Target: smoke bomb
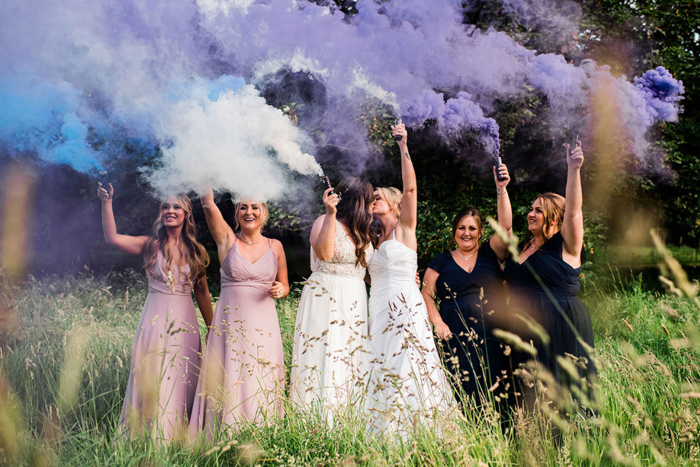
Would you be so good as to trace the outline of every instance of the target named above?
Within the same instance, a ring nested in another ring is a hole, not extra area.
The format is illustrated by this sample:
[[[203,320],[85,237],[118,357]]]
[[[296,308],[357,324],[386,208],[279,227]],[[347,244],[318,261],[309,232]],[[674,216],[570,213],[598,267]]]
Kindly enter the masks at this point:
[[[396,118],[395,121],[395,126],[396,126],[403,123],[401,118]],[[402,140],[402,136],[401,135],[397,135],[393,137],[397,142]]]
[[[504,178],[500,173],[498,170],[502,164],[502,159],[503,158],[499,157],[497,159],[497,167],[496,165],[497,173],[496,171],[497,176],[497,180],[500,181],[504,180]]]

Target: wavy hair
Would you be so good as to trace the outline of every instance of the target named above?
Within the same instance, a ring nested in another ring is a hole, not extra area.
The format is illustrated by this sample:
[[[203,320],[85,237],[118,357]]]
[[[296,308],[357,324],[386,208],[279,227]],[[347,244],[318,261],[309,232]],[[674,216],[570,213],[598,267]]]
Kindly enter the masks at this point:
[[[196,227],[192,214],[192,204],[189,198],[183,194],[175,197],[185,213],[184,225],[181,231],[181,252],[190,268],[188,279],[190,286],[202,278],[210,261],[207,251],[196,239]],[[166,261],[166,271],[170,271],[173,263],[173,256],[165,247],[167,243],[167,230],[163,223],[163,208],[165,201],[160,204],[160,213],[153,226],[153,235],[146,243],[143,250],[144,265],[147,275],[153,278],[157,277],[155,269],[157,260],[157,252],[161,251]]]
[[[549,239],[548,230],[551,223],[553,223],[557,226],[557,230],[560,230],[563,222],[563,218],[565,210],[565,198],[559,194],[548,192],[537,196],[532,202],[539,200],[542,206],[544,224],[543,233],[545,241]],[[526,233],[524,241],[529,241],[533,234],[528,230]]]
[[[338,204],[336,218],[344,225],[348,228],[349,234],[355,246],[355,253],[357,258],[356,265],[361,265],[366,268],[368,265],[366,259],[366,248],[371,243],[370,228],[373,219],[370,208],[374,200],[374,194],[372,185],[368,182],[356,177],[349,177],[342,180],[337,186],[336,191],[342,195],[342,201]]]
[[[481,244],[483,239],[484,220],[480,212],[477,208],[473,207],[466,207],[459,211],[454,218],[452,222],[452,234],[450,240],[450,244],[455,244],[455,238],[456,232],[462,220],[467,217],[473,217],[477,226],[479,233],[478,243]]]

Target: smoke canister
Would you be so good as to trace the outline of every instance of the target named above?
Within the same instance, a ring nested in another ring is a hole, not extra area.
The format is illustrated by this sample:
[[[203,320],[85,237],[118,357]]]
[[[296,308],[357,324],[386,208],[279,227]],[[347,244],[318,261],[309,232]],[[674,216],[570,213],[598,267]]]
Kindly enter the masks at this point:
[[[98,174],[98,180],[100,183],[101,187],[103,187],[109,194],[109,189],[108,172],[106,171],[100,171]]]
[[[395,119],[395,126],[397,126],[400,124],[402,124],[402,120],[400,117]],[[396,141],[400,141],[402,140],[402,136],[401,135],[397,135],[393,137]]]
[[[319,175],[320,180],[328,187],[326,188],[332,188],[329,177],[325,175]],[[331,190],[330,195],[337,194],[339,203],[342,199],[341,193],[337,193],[333,190]]]
[[[497,159],[497,180],[499,181],[503,181],[504,179],[504,178],[500,173],[498,170],[502,164],[502,159],[503,158],[499,157]]]

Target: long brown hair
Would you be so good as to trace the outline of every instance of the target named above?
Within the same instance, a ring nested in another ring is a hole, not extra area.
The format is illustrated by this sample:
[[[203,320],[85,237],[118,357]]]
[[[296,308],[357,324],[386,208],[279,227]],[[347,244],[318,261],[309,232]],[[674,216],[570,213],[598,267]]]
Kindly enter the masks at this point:
[[[349,177],[342,180],[338,185],[336,189],[342,196],[342,201],[338,204],[336,218],[344,225],[348,228],[350,237],[355,245],[356,263],[364,267],[368,267],[365,254],[366,247],[371,243],[370,228],[373,219],[370,211],[370,207],[374,201],[374,197],[372,185],[368,182],[355,177]]]
[[[183,254],[187,263],[191,267],[188,276],[188,281],[191,286],[203,277],[210,260],[207,251],[196,239],[196,227],[192,214],[192,204],[189,198],[183,194],[174,197],[182,208],[185,214],[184,224],[181,233],[181,243],[184,247]],[[144,266],[147,273],[150,277],[157,277],[155,269],[158,251],[160,250],[166,260],[166,272],[171,270],[173,259],[172,255],[165,247],[167,243],[167,230],[163,223],[163,208],[165,201],[160,204],[160,213],[153,226],[153,235],[146,243],[143,250]]]
[[[559,194],[548,192],[537,196],[533,202],[539,200],[542,206],[543,218],[544,223],[543,230],[543,235],[546,242],[550,237],[548,234],[549,227],[553,222],[557,226],[557,230],[560,230],[563,222],[563,218],[565,210],[565,198]],[[533,234],[528,230],[525,236],[525,242],[529,241]]]

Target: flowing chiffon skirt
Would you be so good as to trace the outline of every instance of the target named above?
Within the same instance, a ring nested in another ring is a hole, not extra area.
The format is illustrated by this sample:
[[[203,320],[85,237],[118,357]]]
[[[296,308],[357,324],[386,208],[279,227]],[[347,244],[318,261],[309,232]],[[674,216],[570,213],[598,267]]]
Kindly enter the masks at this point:
[[[267,423],[283,415],[282,396],[284,392],[284,363],[282,342],[275,302],[268,292],[277,273],[277,259],[272,249],[252,264],[242,257],[235,243],[232,247],[222,266],[222,287],[220,297],[209,334],[190,424],[190,437],[197,437],[203,429],[208,440],[218,432],[230,432],[241,422]]]
[[[436,421],[450,416],[454,409],[452,389],[447,380],[436,347],[424,300],[415,282],[416,253],[396,240],[384,241],[374,256],[370,266],[372,281],[371,295],[369,303],[369,347],[371,351],[371,369],[366,406],[369,429],[378,433],[393,432],[405,436],[418,424],[430,429],[438,428]]]
[[[365,282],[360,278],[320,272],[314,272],[307,281],[300,300],[296,322],[291,374],[290,399],[304,410],[315,409],[326,415],[351,407],[365,394],[368,369],[366,341],[367,337],[367,296]]]
[[[186,435],[189,416],[196,390],[201,343],[195,308],[190,293],[173,293],[168,289],[162,290],[163,285],[151,279],[149,293],[143,308],[133,347],[129,379],[120,418],[123,434],[132,436],[149,435],[154,439],[166,442]]]

